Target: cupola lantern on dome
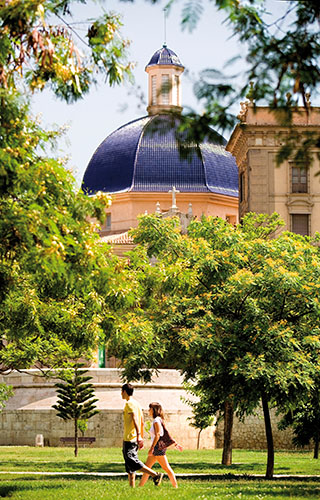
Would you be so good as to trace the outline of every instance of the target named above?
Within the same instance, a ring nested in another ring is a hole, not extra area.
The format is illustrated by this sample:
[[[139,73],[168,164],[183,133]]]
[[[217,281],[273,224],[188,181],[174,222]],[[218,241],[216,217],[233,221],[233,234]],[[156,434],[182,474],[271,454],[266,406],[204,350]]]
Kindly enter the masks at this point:
[[[176,54],[164,44],[162,48],[156,51],[151,58],[145,69],[149,76],[148,89],[148,103],[147,112],[151,115],[173,111],[180,114],[182,110],[181,101],[181,88],[180,77],[184,70],[184,67]]]

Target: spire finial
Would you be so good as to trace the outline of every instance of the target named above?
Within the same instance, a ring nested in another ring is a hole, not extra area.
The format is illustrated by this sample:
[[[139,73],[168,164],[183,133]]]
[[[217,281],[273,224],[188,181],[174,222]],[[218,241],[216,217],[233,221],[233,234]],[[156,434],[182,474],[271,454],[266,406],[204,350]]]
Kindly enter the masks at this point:
[[[164,16],[164,41],[163,46],[165,47],[167,46],[166,41],[166,20],[167,8],[166,6],[163,10]]]

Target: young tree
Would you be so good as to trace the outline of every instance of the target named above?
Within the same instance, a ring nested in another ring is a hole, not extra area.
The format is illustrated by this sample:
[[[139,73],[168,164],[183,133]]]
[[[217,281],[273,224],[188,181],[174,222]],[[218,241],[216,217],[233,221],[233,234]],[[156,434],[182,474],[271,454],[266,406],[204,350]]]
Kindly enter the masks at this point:
[[[74,453],[76,457],[78,454],[78,430],[83,428],[83,422],[86,421],[99,412],[96,408],[95,403],[99,400],[94,397],[94,389],[92,383],[88,382],[93,378],[90,376],[84,374],[88,372],[84,368],[83,364],[78,363],[74,365],[74,370],[65,373],[62,383],[56,383],[55,386],[57,390],[58,399],[57,404],[52,406],[57,412],[57,416],[61,418],[65,421],[69,420],[73,420],[74,424],[74,436],[75,444]]]
[[[200,448],[200,444],[201,432],[205,429],[213,425],[215,421],[215,415],[210,415],[209,409],[205,406],[203,398],[198,401],[187,401],[190,406],[192,407],[193,415],[190,419],[190,425],[198,430],[197,447],[198,450]]]
[[[280,226],[277,215],[269,216],[248,214],[241,225],[235,228],[221,219],[208,217],[190,224],[187,235],[181,235],[176,220],[164,220],[156,216],[144,216],[134,234],[137,242],[145,244],[145,251],[139,249],[131,254],[131,266],[136,269],[137,293],[141,294],[139,308],[126,315],[126,324],[119,327],[116,335],[109,339],[110,346],[124,362],[125,375],[130,379],[150,376],[147,369],[161,365],[174,366],[184,373],[186,380],[195,379],[198,388],[203,392],[210,403],[210,414],[236,411],[240,417],[251,413],[262,403],[265,421],[268,450],[267,477],[273,477],[274,452],[269,407],[275,405],[281,409],[289,405],[294,406],[301,393],[313,387],[319,346],[318,336],[320,271],[318,249],[307,238],[285,232],[276,238],[268,238]],[[147,256],[156,256],[157,262],[149,265]]]

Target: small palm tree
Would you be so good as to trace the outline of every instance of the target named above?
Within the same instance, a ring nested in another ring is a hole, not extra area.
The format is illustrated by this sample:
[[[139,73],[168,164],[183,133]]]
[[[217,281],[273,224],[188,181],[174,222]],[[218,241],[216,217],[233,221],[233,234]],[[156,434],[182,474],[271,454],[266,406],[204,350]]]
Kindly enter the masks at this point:
[[[53,405],[53,408],[57,410],[57,416],[66,421],[69,420],[74,420],[74,430],[75,444],[74,453],[76,457],[78,453],[78,436],[79,422],[87,420],[99,412],[97,409],[95,403],[99,400],[94,397],[94,390],[93,386],[89,381],[92,377],[84,374],[87,372],[82,363],[76,363],[72,372],[66,372],[62,378],[63,382],[55,384],[58,399],[57,404]]]

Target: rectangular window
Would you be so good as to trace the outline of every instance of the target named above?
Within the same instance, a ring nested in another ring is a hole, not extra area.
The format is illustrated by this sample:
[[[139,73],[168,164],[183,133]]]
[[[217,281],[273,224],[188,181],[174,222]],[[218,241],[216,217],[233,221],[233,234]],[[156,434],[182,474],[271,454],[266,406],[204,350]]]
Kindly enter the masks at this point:
[[[179,103],[179,76],[175,75],[174,80],[175,84],[174,85],[174,93],[173,104],[177,105],[178,107]]]
[[[309,215],[307,214],[292,214],[291,217],[291,228],[292,232],[306,236],[310,235],[309,234]]]
[[[152,105],[156,105],[157,103],[157,91],[156,84],[157,86],[156,76],[152,76],[151,78],[151,82],[152,90],[151,88],[152,101]]]
[[[111,215],[109,212],[106,216],[106,217],[105,221],[101,227],[101,230],[104,231],[110,231],[111,229]]]
[[[111,230],[111,214],[109,213],[108,215],[107,213],[105,225],[106,226],[106,230]]]
[[[293,166],[291,170],[291,183],[292,193],[307,193],[308,191],[307,178],[307,170],[305,167]]]
[[[239,201],[240,203],[245,200],[245,178],[244,173],[242,173],[240,174],[239,183]]]
[[[169,84],[169,75],[165,74],[166,75],[162,75],[162,84],[161,88],[162,100],[162,104],[168,105],[169,103],[169,89],[170,91]]]

